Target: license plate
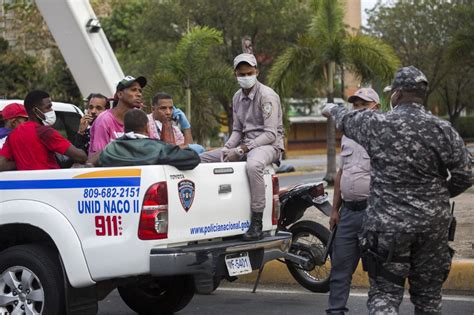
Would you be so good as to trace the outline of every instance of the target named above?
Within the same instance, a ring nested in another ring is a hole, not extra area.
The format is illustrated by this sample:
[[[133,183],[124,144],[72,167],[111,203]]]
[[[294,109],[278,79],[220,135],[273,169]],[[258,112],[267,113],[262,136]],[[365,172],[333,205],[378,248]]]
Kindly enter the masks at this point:
[[[233,276],[251,273],[252,272],[252,268],[249,257],[247,252],[243,252],[243,253],[236,254],[226,255],[225,260],[229,276]]]

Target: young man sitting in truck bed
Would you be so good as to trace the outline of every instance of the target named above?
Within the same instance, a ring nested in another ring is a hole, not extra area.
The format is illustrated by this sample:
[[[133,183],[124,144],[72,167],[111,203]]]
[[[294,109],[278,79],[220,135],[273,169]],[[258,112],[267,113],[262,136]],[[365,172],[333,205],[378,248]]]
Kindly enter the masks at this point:
[[[159,140],[151,139],[148,136],[148,116],[141,110],[135,109],[127,112],[124,117],[124,123],[125,135],[109,143],[101,153],[97,161],[92,161],[94,165],[107,166],[155,165],[160,164],[172,165],[181,170],[188,170],[193,169],[200,163],[200,159],[197,153],[189,148],[181,149],[177,146],[165,143]]]
[[[87,103],[85,105],[87,111],[80,121],[79,127],[73,142],[75,146],[83,150],[87,155],[89,151],[90,139],[90,130],[93,123],[98,116],[110,108],[110,105],[107,97],[99,93],[91,93],[86,99]]]
[[[141,107],[142,101],[142,89],[147,85],[147,79],[141,76],[137,78],[131,76],[127,76],[119,82],[116,88],[116,97],[118,101],[117,105],[110,109],[103,112],[94,122],[90,130],[90,134],[89,157],[93,157],[98,152],[102,150],[111,141],[122,136],[124,131],[124,117],[125,113],[132,109]]]
[[[153,139],[158,139],[168,143],[180,146],[182,148],[188,147],[195,151],[199,154],[204,152],[205,150],[201,145],[193,143],[191,128],[191,126],[184,113],[179,109],[175,107],[171,95],[163,92],[158,92],[152,99],[152,112],[148,116],[149,122],[148,127],[149,133],[149,137]],[[183,131],[183,132],[176,126],[172,124],[173,120],[178,121]],[[172,132],[167,132],[169,127],[171,127]]]
[[[25,99],[24,105],[28,115],[28,121],[22,124],[12,131],[0,152],[0,171],[11,170],[33,170],[56,169],[60,168],[55,157],[55,153],[66,155],[76,162],[83,163],[87,160],[87,156],[84,152],[73,145],[57,131],[51,127],[56,122],[56,117],[49,94],[43,91],[35,91],[29,92]]]

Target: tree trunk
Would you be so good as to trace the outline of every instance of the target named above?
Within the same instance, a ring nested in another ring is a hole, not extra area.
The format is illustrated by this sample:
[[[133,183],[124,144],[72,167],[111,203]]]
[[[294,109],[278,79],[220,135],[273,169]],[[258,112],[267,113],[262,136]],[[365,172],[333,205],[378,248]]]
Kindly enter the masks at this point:
[[[327,170],[324,179],[329,185],[333,185],[335,179],[336,173],[336,137],[335,122],[333,118],[329,117],[327,121]],[[334,103],[334,80],[335,66],[335,62],[330,62],[328,66],[328,76],[327,95],[328,103]]]
[[[340,68],[341,74],[341,92],[340,97],[343,99],[345,99],[345,70],[343,65],[342,64]]]
[[[191,90],[190,88],[186,88],[185,90],[186,96],[186,116],[189,122],[191,123]]]

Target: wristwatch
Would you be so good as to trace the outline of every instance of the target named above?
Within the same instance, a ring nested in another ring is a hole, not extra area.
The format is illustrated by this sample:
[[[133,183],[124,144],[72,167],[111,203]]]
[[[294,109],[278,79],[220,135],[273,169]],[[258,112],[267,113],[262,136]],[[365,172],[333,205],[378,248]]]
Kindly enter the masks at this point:
[[[238,154],[240,155],[244,155],[244,153],[245,153],[243,149],[239,146],[239,147],[236,148]]]

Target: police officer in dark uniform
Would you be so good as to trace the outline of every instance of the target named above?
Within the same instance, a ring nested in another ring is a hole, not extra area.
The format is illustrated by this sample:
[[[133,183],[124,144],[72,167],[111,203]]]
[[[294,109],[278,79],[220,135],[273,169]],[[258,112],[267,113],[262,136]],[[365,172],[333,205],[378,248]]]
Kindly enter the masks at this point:
[[[470,187],[471,163],[468,152],[460,136],[449,123],[433,115],[422,106],[429,85],[425,75],[417,68],[410,66],[398,70],[390,88],[391,93],[390,100],[393,109],[386,114],[367,110],[351,112],[334,104],[328,104],[322,112],[326,115],[331,115],[335,118],[338,129],[364,147],[370,156],[372,169],[370,194],[368,201],[367,216],[363,224],[360,239],[364,269],[368,271],[370,281],[369,298],[367,303],[370,314],[398,314],[399,306],[403,299],[404,285],[407,277],[410,287],[411,302],[415,305],[415,314],[441,314],[441,288],[449,273],[453,252],[448,245],[448,232],[451,220],[449,198],[455,197]]]

